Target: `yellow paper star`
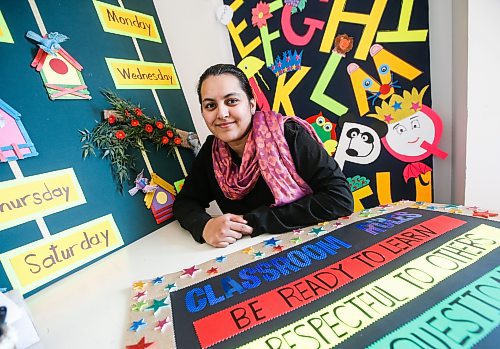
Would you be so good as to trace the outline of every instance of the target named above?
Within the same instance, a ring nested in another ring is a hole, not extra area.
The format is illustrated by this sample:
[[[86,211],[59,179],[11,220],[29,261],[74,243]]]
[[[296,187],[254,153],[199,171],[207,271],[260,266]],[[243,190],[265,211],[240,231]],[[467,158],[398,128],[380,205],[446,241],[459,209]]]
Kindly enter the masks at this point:
[[[245,249],[241,251],[244,253],[249,254],[253,254],[253,250],[254,251],[252,247],[247,247],[249,248],[245,248]]]
[[[137,281],[139,282],[136,282],[133,284],[133,288],[134,290],[143,289],[143,288],[145,284],[143,281]]]

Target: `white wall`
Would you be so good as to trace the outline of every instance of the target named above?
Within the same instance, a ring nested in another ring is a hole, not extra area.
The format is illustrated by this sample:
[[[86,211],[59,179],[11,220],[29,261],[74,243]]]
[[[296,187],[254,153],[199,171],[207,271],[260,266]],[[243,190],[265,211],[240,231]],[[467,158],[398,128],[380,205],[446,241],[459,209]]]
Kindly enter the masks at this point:
[[[493,196],[484,193],[492,193],[492,188],[480,192],[487,181],[481,177],[481,173],[491,173],[492,164],[487,162],[488,156],[482,152],[486,143],[493,142],[473,132],[480,132],[485,120],[482,116],[475,120],[479,122],[466,137],[467,111],[467,99],[470,105],[480,103],[476,108],[486,108],[487,100],[480,91],[485,89],[483,81],[478,81],[479,76],[475,76],[474,93],[467,96],[467,2],[476,4],[472,19],[475,31],[479,31],[484,24],[479,7],[483,9],[493,21],[493,16],[499,14],[500,0],[429,0],[431,75],[433,107],[443,120],[444,128],[440,147],[450,154],[446,160],[435,158],[434,165],[434,189],[436,202],[464,204],[465,187],[465,160],[467,156],[467,203],[475,203],[481,206],[494,208]],[[216,20],[215,10],[223,4],[222,0],[154,0],[173,60],[197,130],[203,141],[209,133],[201,117],[196,91],[197,78],[209,65],[226,62],[234,63],[227,28]],[[492,50],[498,54],[499,49],[495,44],[494,38],[487,39],[488,34],[492,35],[496,31],[483,26],[484,33],[478,34],[469,53],[475,55],[477,70],[487,70],[484,62],[477,62],[484,57],[487,50]],[[500,153],[499,136],[496,141],[496,150]],[[496,116],[496,130],[500,131],[498,125],[500,116]],[[500,21],[497,21],[496,33],[500,32]],[[488,75],[495,71],[487,71],[485,81],[489,81]],[[473,108],[475,115],[484,113]],[[488,59],[494,59],[495,54],[488,55]],[[497,162],[495,172],[500,173]],[[488,118],[495,118],[492,112]],[[487,131],[494,133],[493,127]],[[485,165],[490,171],[482,169]],[[474,71],[468,73],[479,74]],[[491,104],[488,109],[491,113]],[[497,193],[500,188],[497,184]]]
[[[230,43],[229,35],[225,26],[216,20],[215,10],[223,4],[223,0],[153,0],[155,5],[180,82],[197,132],[202,142],[210,134],[201,116],[196,89],[198,79],[205,69],[214,64],[221,63],[234,63]]]
[[[498,43],[498,35],[500,31],[500,0],[468,0],[468,7],[469,14],[468,29],[469,42],[468,49],[468,113],[465,202],[469,205],[476,205],[494,210],[500,210],[500,186],[499,182],[500,166],[500,118],[498,84],[500,80],[500,70],[498,69],[500,53],[500,47]]]

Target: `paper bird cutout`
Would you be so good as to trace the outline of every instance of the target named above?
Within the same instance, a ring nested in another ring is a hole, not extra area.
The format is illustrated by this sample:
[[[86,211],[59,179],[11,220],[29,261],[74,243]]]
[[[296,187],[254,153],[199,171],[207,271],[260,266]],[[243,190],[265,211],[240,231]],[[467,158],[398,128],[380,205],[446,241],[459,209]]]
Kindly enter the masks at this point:
[[[150,185],[148,184],[149,180],[145,177],[143,175],[144,170],[140,170],[142,171],[139,173],[134,181],[135,187],[132,188],[128,191],[131,196],[133,196],[140,190],[145,193],[153,192],[157,189],[158,185]]]
[[[43,37],[33,31],[29,31],[26,33],[26,37],[36,42],[39,47],[44,51],[52,55],[56,55],[57,51],[61,49],[61,43],[69,39],[66,35],[61,34],[57,32],[53,32],[49,33],[46,37]]]

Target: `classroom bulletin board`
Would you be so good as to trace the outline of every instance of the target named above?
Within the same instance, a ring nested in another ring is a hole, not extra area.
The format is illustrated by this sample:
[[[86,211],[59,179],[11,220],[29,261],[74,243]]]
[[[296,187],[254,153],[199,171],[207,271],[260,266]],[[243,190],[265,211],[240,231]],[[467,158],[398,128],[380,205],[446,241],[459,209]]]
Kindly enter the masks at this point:
[[[259,108],[305,119],[313,126],[322,140],[325,148],[336,160],[348,179],[355,201],[355,211],[404,199],[429,202],[433,202],[433,158],[440,161],[448,155],[439,145],[443,128],[441,117],[432,109],[429,50],[429,10],[427,1],[401,0],[291,0],[257,1],[224,0],[226,8],[218,12],[222,21],[226,20],[235,61],[248,77],[252,86]]]
[[[103,111],[112,108],[101,92],[107,90],[139,106],[143,112],[177,128],[191,132],[194,128],[163,32],[152,0],[56,1],[25,0],[21,1],[3,1],[0,5],[0,185],[0,288],[5,291],[15,287],[28,295],[111,252],[152,232],[171,220],[171,206],[164,221],[145,206],[143,192],[133,196],[126,192],[134,186],[133,180],[119,192],[108,161],[100,154],[83,159],[79,131],[92,129],[103,120]],[[170,203],[175,195],[174,184],[184,178],[194,156],[190,149],[178,148],[174,153],[145,143],[146,151],[133,153],[136,158],[135,174],[144,169],[144,178],[152,179],[149,169],[153,170],[162,189],[162,198]],[[43,41],[44,35],[53,41]]]

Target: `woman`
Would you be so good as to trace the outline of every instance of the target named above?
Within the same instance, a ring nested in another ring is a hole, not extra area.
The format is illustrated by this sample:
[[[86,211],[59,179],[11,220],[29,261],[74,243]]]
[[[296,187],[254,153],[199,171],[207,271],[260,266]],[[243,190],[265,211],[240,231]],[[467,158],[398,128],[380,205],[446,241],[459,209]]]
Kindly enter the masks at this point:
[[[256,236],[262,233],[280,233],[347,215],[353,212],[353,198],[347,182],[339,167],[323,148],[321,142],[310,125],[296,117],[287,118],[273,112],[256,112],[256,104],[250,84],[242,71],[233,65],[221,64],[208,68],[199,79],[198,94],[203,117],[213,136],[209,136],[196,157],[191,171],[174,203],[174,214],[183,228],[188,229],[197,242],[206,242],[215,247],[225,247],[246,235]],[[225,214],[212,218],[205,210],[214,199]]]

